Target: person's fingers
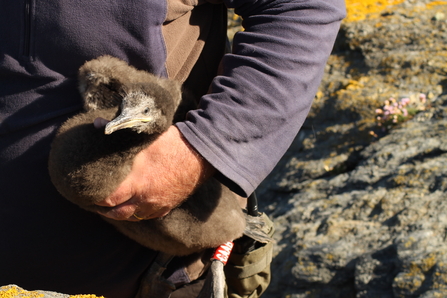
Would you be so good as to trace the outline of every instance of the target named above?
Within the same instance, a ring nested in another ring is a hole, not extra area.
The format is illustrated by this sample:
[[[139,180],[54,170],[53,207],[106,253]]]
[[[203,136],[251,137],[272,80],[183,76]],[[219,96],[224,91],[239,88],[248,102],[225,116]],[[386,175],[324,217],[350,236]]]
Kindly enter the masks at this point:
[[[171,207],[162,205],[152,202],[150,202],[142,197],[135,197],[128,201],[128,203],[133,203],[136,207],[136,208],[132,217],[140,220],[144,220],[156,218],[165,216],[171,211]]]
[[[107,207],[99,209],[98,213],[108,218],[116,220],[138,221],[162,217],[166,216],[172,209],[168,207],[158,207],[151,204],[147,204],[143,203],[137,199],[133,198],[119,205],[113,207],[107,208]]]
[[[163,217],[170,213],[171,209],[167,207],[163,208],[162,208],[154,212],[147,216],[142,217],[146,219],[151,219]],[[138,212],[138,217],[140,213],[141,212]]]
[[[133,217],[137,209],[138,209],[136,205],[132,202],[127,201],[121,205],[109,208],[102,208],[97,212],[101,215],[111,219],[118,220],[124,220],[137,221],[137,218]]]

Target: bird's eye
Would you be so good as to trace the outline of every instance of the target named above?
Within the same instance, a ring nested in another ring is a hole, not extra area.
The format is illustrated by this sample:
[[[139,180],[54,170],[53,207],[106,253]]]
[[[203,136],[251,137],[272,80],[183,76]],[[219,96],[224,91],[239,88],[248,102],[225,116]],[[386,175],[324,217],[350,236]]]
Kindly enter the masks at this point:
[[[142,112],[145,114],[147,114],[149,112],[149,108],[147,108]]]

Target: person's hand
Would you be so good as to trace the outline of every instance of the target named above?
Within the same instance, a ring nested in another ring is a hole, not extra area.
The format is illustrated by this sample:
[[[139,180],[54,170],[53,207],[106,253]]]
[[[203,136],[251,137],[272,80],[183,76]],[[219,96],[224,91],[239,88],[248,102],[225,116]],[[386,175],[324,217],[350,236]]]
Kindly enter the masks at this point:
[[[112,194],[102,202],[96,204],[100,206],[111,207],[108,211],[99,213],[109,218],[121,220],[135,221],[160,217],[167,215],[171,210],[181,204],[195,189],[199,185],[214,174],[215,169],[195,151],[183,137],[175,126],[172,126],[148,147],[136,155],[131,171],[126,178]],[[95,127],[101,127],[108,121],[95,119]]]

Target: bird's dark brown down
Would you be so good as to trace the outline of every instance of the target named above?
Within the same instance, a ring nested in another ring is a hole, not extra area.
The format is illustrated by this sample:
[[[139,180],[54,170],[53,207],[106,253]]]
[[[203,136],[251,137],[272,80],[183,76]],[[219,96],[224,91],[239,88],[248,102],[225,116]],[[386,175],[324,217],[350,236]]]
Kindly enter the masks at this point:
[[[60,128],[52,144],[49,159],[49,172],[54,186],[65,198],[85,209],[94,212],[107,207],[100,207],[94,204],[105,199],[124,179],[130,171],[135,155],[145,148],[172,124],[173,118],[182,98],[181,84],[172,80],[159,78],[147,72],[139,70],[116,58],[109,56],[103,56],[87,62],[79,69],[79,89],[84,100],[84,111],[66,121]],[[245,217],[239,205],[236,195],[212,177],[201,186],[181,205],[162,218],[136,222],[120,221],[104,218],[124,234],[147,247],[173,255],[186,255],[219,245],[242,236],[245,226]],[[113,119],[104,130],[94,128],[93,121],[98,117]]]

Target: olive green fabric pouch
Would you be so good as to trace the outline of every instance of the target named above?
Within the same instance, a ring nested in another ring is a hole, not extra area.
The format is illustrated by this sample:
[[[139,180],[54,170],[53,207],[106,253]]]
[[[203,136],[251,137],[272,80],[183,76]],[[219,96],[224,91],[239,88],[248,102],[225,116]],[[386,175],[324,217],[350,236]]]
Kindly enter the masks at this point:
[[[235,242],[235,248],[231,254],[228,262],[225,267],[225,274],[227,286],[227,298],[253,298],[260,297],[262,293],[264,293],[270,282],[271,278],[271,274],[270,265],[272,260],[273,246],[272,241],[265,243],[254,242],[251,249],[244,253],[239,253],[237,247],[246,244]],[[265,224],[262,229],[270,236],[272,236],[274,232],[273,224],[266,214],[261,215]],[[247,242],[247,239],[242,240]]]

